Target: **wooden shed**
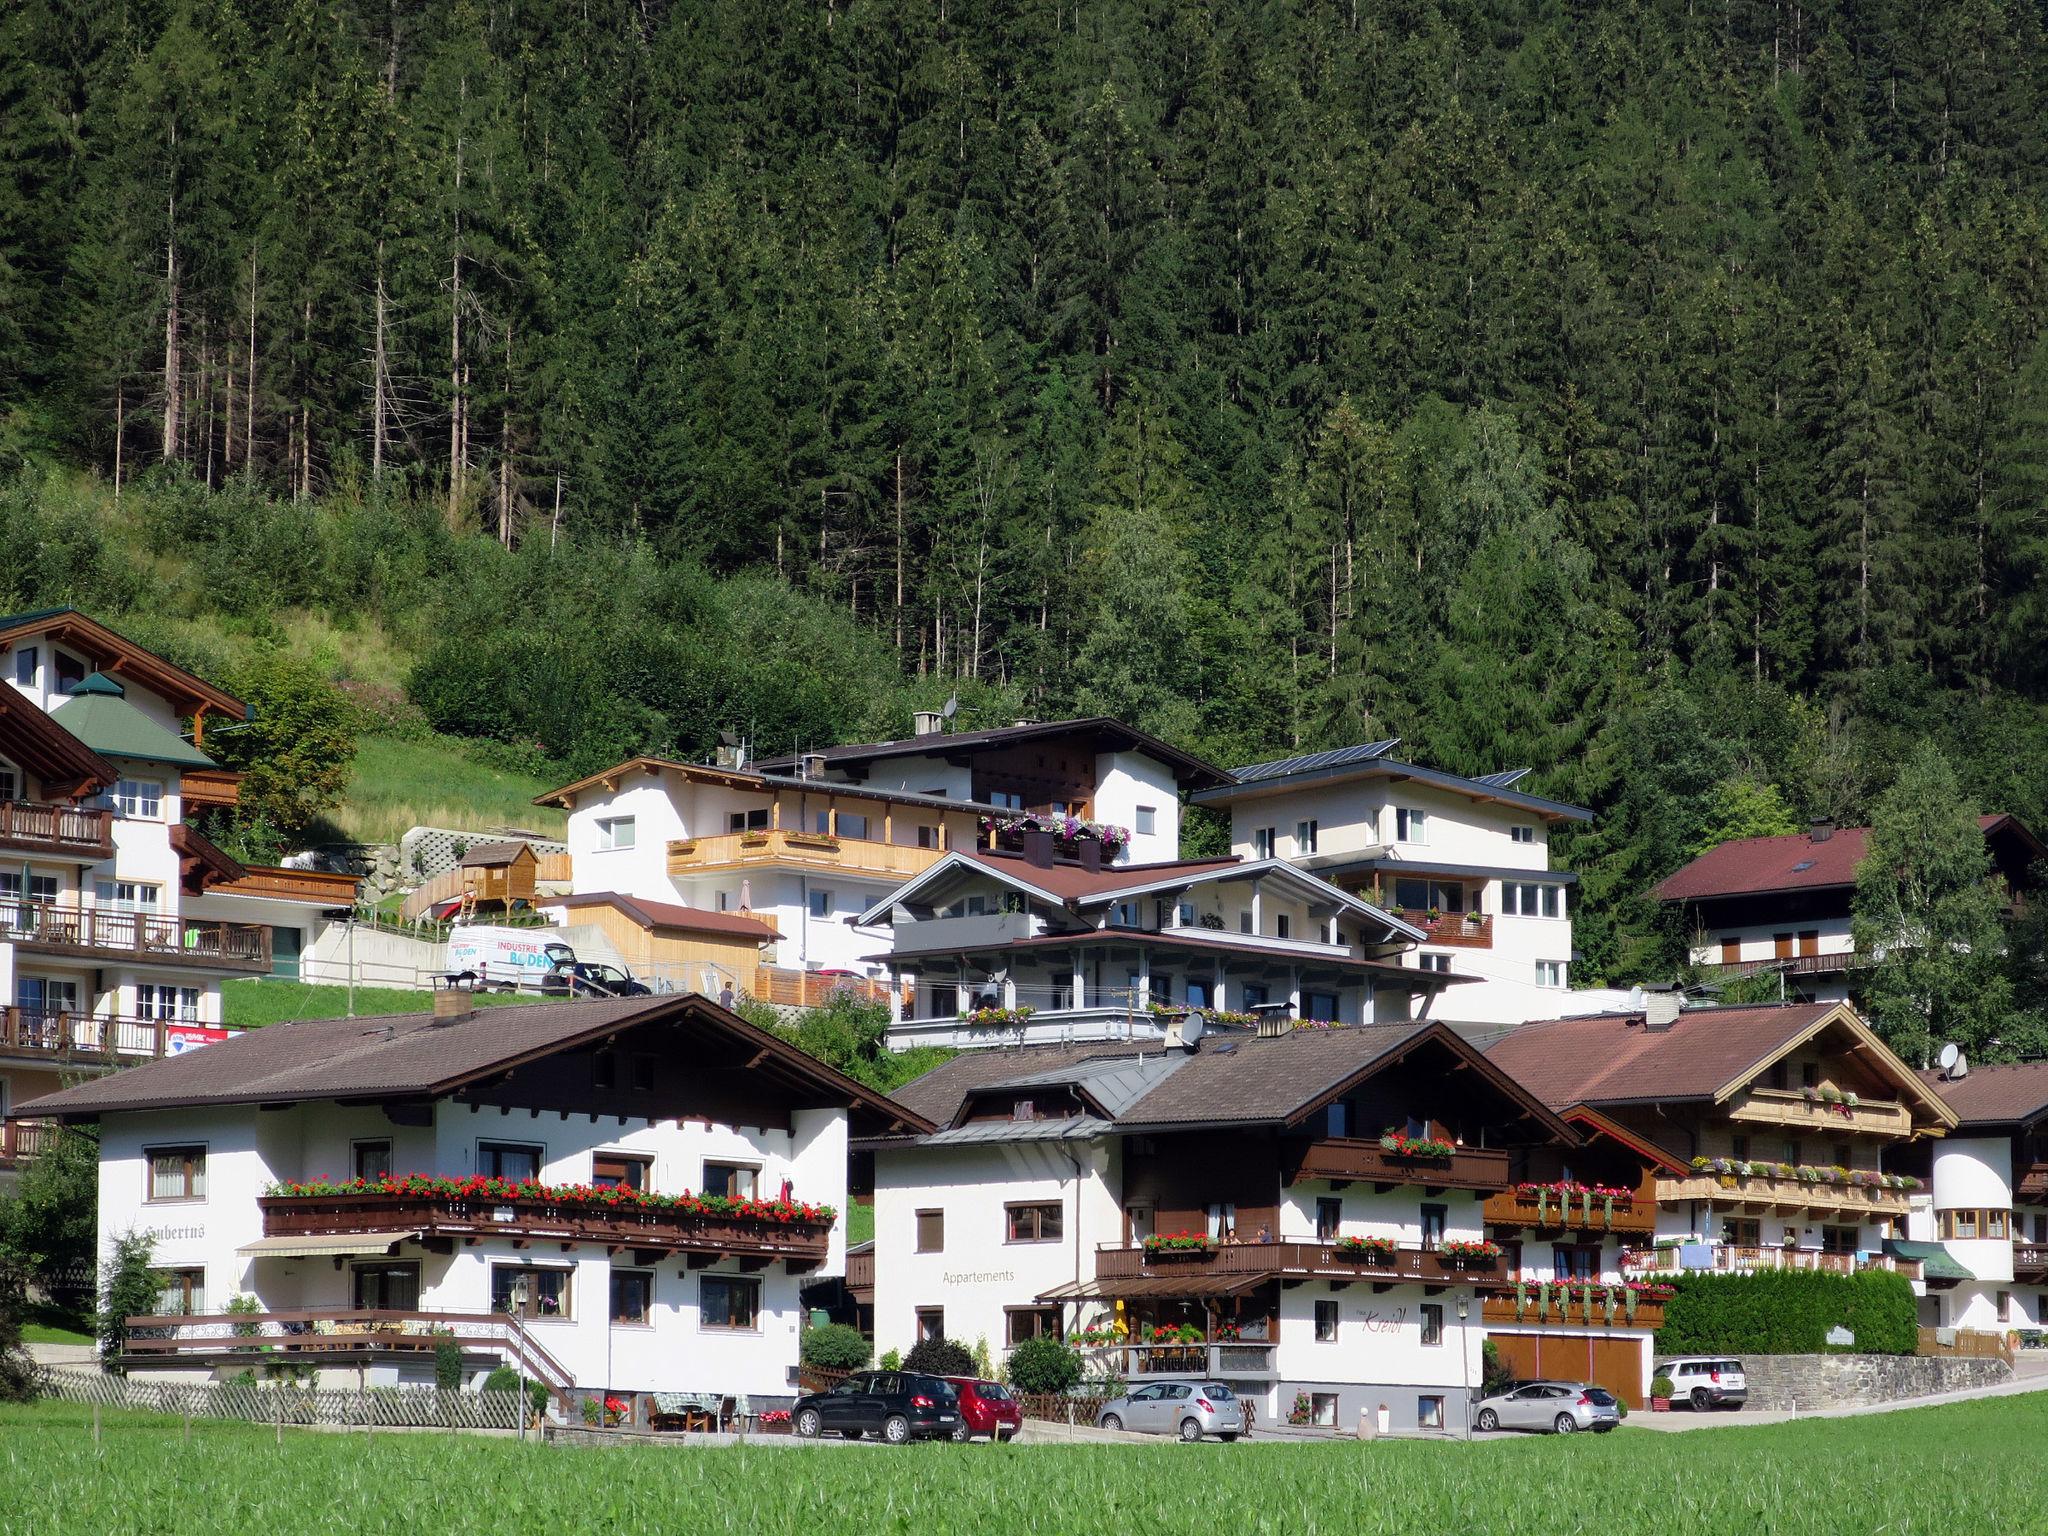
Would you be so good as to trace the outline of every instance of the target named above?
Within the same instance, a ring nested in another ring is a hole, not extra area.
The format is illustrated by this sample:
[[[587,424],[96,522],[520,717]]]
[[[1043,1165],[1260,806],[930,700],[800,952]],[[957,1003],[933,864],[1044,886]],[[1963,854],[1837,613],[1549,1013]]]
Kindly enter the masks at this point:
[[[529,843],[510,841],[497,841],[474,844],[459,860],[460,892],[464,917],[483,907],[495,906],[508,912],[518,904],[532,905],[535,895],[539,859]]]
[[[642,979],[661,978],[678,986],[716,996],[729,981],[737,992],[757,992],[762,948],[783,937],[771,923],[751,914],[713,911],[603,891],[549,899],[549,905],[563,907],[569,923],[588,923],[600,929],[629,969]]]

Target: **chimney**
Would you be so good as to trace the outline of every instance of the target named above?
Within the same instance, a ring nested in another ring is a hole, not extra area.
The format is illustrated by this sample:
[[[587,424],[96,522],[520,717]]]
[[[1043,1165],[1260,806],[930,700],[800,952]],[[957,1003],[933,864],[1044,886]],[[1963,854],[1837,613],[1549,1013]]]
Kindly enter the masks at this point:
[[[1647,1033],[1669,1032],[1680,1016],[1682,996],[1675,988],[1646,990],[1644,1009],[1644,1026]]]
[[[1255,1025],[1255,1037],[1260,1038],[1276,1038],[1292,1032],[1293,1020],[1277,1010],[1260,1010],[1257,1014]]]
[[[466,979],[450,978],[443,983],[437,984],[433,994],[433,1022],[437,1026],[466,1020],[474,1014],[474,998],[470,983]]]
[[[825,773],[825,756],[821,753],[813,752],[804,754],[801,760],[800,774],[803,778],[822,779]]]
[[[943,726],[943,715],[937,710],[920,710],[913,713],[914,735],[923,736],[941,733]]]
[[[1818,843],[1825,842],[1831,838],[1835,830],[1834,821],[1826,819],[1817,819],[1810,822],[1809,831],[1810,842]]]

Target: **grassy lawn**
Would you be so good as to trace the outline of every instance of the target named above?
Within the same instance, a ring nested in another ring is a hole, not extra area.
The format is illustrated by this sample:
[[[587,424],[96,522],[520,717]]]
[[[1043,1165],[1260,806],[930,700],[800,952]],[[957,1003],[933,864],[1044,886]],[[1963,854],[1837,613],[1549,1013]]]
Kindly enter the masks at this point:
[[[442,737],[415,739],[370,735],[360,738],[350,785],[343,803],[332,814],[332,820],[347,835],[367,842],[391,842],[415,824],[468,830],[512,825],[559,837],[566,823],[562,811],[532,805],[532,798],[558,784],[475,762],[458,742]]]
[[[236,979],[223,982],[223,1022],[230,1027],[252,1028],[304,1019],[345,1017],[348,1011],[348,988],[338,985],[312,984],[266,979]],[[432,1005],[431,991],[359,987],[354,992],[354,1012],[359,1016],[430,1012]],[[477,993],[474,1000],[481,1006],[513,1005],[541,1000],[535,996]]]
[[[1494,1536],[1558,1536],[1558,1532],[1932,1536],[2041,1530],[2048,1475],[2031,1458],[2048,1428],[2048,1398],[2038,1395],[1867,1418],[1662,1435],[1646,1431],[1474,1445],[1420,1442],[1111,1447],[879,1447],[572,1450],[446,1434],[287,1433],[281,1450],[267,1427],[199,1421],[187,1446],[176,1421],[108,1411],[101,1448],[92,1444],[89,1409],[59,1403],[0,1409],[0,1529],[94,1535],[195,1530],[253,1536],[332,1531],[627,1531],[712,1533],[975,1533],[1271,1533],[1288,1536],[1403,1536],[1439,1532]]]
[[[94,1342],[90,1319],[43,1303],[28,1303],[23,1314],[22,1336],[25,1343],[90,1344]]]

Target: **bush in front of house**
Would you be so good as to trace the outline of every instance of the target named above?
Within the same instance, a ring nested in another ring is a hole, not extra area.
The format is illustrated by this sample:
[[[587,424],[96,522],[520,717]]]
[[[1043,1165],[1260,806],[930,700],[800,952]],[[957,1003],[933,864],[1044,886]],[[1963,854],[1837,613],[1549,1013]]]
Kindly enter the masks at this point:
[[[444,1391],[455,1391],[461,1388],[463,1376],[463,1360],[461,1348],[453,1334],[444,1332],[437,1334],[433,1355],[436,1387]]]
[[[103,1281],[97,1319],[97,1330],[102,1368],[117,1375],[123,1371],[117,1358],[125,1352],[128,1334],[127,1317],[151,1315],[158,1311],[163,1281],[154,1265],[154,1239],[147,1233],[132,1231],[114,1239],[106,1262],[102,1267]]]
[[[934,1375],[971,1377],[976,1373],[972,1352],[963,1345],[942,1337],[923,1340],[908,1353],[903,1363],[905,1369]]]
[[[1020,1392],[1032,1394],[1063,1394],[1072,1390],[1080,1381],[1083,1371],[1082,1359],[1078,1351],[1053,1337],[1043,1336],[1025,1340],[1010,1352],[1007,1369],[1010,1385]]]
[[[1826,1334],[1836,1326],[1847,1328],[1854,1336],[1857,1353],[1911,1355],[1919,1339],[1916,1306],[1909,1280],[1886,1270],[1847,1275],[1789,1268],[1732,1275],[1686,1274],[1675,1278],[1674,1294],[1665,1306],[1665,1324],[1656,1334],[1656,1352],[1662,1356],[1701,1354],[1814,1354],[1827,1352]]]
[[[804,1365],[826,1370],[852,1371],[867,1368],[872,1358],[872,1345],[856,1328],[844,1324],[828,1323],[804,1330],[800,1340],[800,1360]]]
[[[520,1380],[518,1372],[512,1366],[500,1365],[492,1370],[484,1381],[482,1390],[489,1392],[518,1393]],[[544,1413],[548,1405],[549,1391],[545,1384],[530,1377],[526,1383],[526,1394],[531,1411],[535,1414]]]

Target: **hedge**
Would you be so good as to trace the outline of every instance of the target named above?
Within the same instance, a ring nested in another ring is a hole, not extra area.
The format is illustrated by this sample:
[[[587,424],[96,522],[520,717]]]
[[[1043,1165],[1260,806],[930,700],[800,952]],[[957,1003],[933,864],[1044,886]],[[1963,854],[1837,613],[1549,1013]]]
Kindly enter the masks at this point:
[[[1711,1353],[1806,1354],[1827,1352],[1826,1334],[1838,1324],[1854,1333],[1856,1353],[1911,1355],[1917,1346],[1917,1309],[1910,1283],[1903,1275],[1879,1270],[1846,1275],[1817,1271],[1768,1269],[1740,1275],[1690,1274],[1676,1277],[1676,1293],[1666,1305],[1665,1323],[1655,1337],[1659,1356]]]

